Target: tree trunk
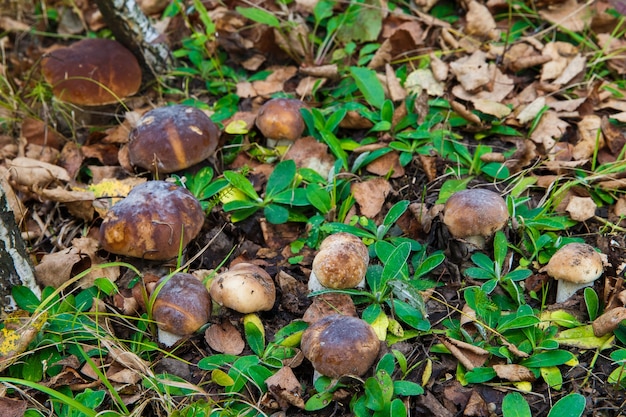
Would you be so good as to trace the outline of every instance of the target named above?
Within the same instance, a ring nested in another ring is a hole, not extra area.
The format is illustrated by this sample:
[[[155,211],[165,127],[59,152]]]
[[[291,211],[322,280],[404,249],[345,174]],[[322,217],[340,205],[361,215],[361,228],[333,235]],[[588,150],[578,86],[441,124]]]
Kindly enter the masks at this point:
[[[17,307],[11,294],[13,286],[22,285],[29,287],[36,295],[40,295],[40,291],[35,280],[33,264],[31,262],[19,229],[15,221],[14,214],[10,208],[4,189],[0,185],[0,308],[5,312],[9,312],[14,311]]]
[[[171,65],[171,54],[167,45],[159,40],[159,34],[139,7],[135,0],[96,0],[97,5],[102,14],[105,21],[117,40],[128,48],[139,59],[143,66],[149,69],[154,76],[163,75]]]

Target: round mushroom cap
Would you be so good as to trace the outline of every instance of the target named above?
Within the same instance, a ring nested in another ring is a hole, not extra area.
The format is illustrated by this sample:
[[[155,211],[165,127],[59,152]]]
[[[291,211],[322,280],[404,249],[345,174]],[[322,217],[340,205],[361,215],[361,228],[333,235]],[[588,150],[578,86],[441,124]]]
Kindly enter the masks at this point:
[[[130,132],[128,149],[131,164],[154,172],[168,173],[185,169],[198,163],[212,155],[218,146],[219,138],[219,130],[216,124],[202,111],[196,108],[182,105],[155,108],[143,115],[139,120],[136,127]]]
[[[590,245],[582,243],[569,243],[560,248],[550,259],[546,267],[547,274],[557,280],[561,280],[576,284],[585,284],[593,282],[603,274],[603,263],[601,255]]]
[[[260,108],[256,120],[256,125],[266,138],[278,141],[294,141],[300,138],[305,128],[305,123],[300,111],[304,106],[303,102],[297,99],[277,98],[268,101]]]
[[[323,375],[334,378],[338,378],[345,375],[352,375],[361,376],[365,374],[377,358],[380,347],[380,341],[371,325],[359,318],[334,314],[326,317],[316,322],[303,332],[301,343],[301,348],[304,355],[312,364],[316,371]]]
[[[236,311],[245,314],[262,311],[267,311],[272,309],[275,301],[276,291],[274,283],[270,275],[263,269],[253,264],[245,263],[239,263],[232,267],[227,271],[220,274],[213,279],[210,289],[210,294],[213,300],[219,304]]]
[[[359,238],[349,233],[341,232],[329,236],[321,243],[319,251],[315,257],[312,264],[312,272],[315,276],[321,285],[327,288],[339,289],[354,288],[362,281],[365,276],[369,262],[369,256],[368,249]]]
[[[166,260],[178,256],[181,244],[183,248],[199,234],[204,221],[204,213],[199,202],[189,191],[172,183],[161,181],[149,181],[133,188],[128,196],[114,205],[105,216],[100,228],[100,241],[103,249],[115,254],[152,260]]]
[[[209,321],[211,313],[211,301],[208,291],[202,282],[192,274],[184,273],[177,273],[169,278],[164,276],[157,282],[157,286],[167,279],[166,283],[160,288],[153,305],[153,317],[160,329],[177,335],[184,336],[192,334]]]
[[[456,238],[461,239],[475,236],[490,237],[497,231],[502,229],[506,224],[509,218],[508,208],[505,201],[498,193],[484,189],[467,189],[455,193],[449,198],[445,204],[443,221],[452,236]]]
[[[54,95],[60,100],[78,105],[95,106],[115,103],[125,97],[135,94],[141,85],[142,72],[139,63],[133,54],[118,42],[107,39],[85,39],[64,48],[56,49],[45,56],[42,60],[42,71],[44,78],[52,87]]]

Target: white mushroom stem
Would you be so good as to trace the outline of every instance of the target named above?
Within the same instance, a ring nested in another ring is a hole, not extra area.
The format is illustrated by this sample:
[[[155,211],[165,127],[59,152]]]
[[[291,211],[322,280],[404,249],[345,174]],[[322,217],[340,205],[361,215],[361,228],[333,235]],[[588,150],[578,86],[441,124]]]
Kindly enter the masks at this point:
[[[271,149],[275,149],[278,147],[287,147],[291,146],[294,142],[294,141],[286,139],[279,140],[275,139],[266,138],[266,143],[267,147]]]
[[[557,286],[556,303],[562,303],[566,301],[571,297],[579,290],[583,288],[592,286],[594,282],[582,283],[572,283],[562,279],[557,281]]]
[[[167,347],[170,347],[176,344],[179,340],[183,339],[183,336],[177,335],[173,333],[158,328],[158,341],[162,344]]]
[[[308,288],[309,292],[313,292],[325,290],[328,290],[329,288],[322,285],[317,277],[313,271],[311,271],[308,282]],[[366,285],[365,277],[354,287],[357,289],[364,289]]]

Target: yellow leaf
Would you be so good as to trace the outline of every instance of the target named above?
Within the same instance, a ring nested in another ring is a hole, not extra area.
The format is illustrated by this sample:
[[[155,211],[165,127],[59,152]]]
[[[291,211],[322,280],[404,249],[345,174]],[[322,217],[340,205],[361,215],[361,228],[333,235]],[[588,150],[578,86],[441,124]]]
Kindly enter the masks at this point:
[[[378,316],[371,325],[379,339],[379,340],[384,341],[386,338],[387,332],[387,328],[389,324],[389,320],[385,313],[381,311]]]
[[[243,319],[244,326],[248,325],[249,324],[253,324],[261,333],[264,339],[265,337],[265,330],[263,324],[257,314],[251,313],[250,314],[246,314]]]

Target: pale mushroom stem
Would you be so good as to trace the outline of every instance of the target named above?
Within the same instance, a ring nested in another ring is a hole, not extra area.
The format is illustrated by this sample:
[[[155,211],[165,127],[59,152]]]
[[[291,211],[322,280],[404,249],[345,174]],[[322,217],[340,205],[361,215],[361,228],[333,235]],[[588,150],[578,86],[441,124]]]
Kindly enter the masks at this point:
[[[571,297],[579,290],[586,287],[592,286],[594,282],[586,283],[572,283],[561,279],[557,281],[557,286],[556,303],[562,303],[566,301]]]
[[[177,343],[177,342],[183,338],[183,336],[177,335],[173,333],[158,328],[158,341],[162,344],[167,347],[170,347]]]

